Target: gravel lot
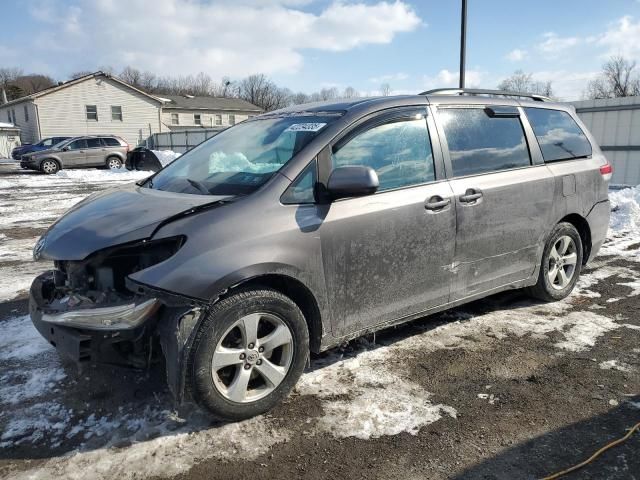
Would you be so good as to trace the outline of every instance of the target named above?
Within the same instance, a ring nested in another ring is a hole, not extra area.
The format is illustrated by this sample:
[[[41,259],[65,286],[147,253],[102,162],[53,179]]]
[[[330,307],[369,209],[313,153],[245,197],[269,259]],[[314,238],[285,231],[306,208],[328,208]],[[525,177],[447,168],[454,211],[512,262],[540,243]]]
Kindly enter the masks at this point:
[[[494,479],[537,478],[580,462],[602,445],[623,435],[640,417],[640,209],[629,195],[617,194],[622,203],[612,219],[611,237],[598,258],[583,273],[577,290],[565,301],[552,304],[533,303],[517,291],[499,295],[358,340],[315,358],[289,400],[269,414],[237,424],[212,423],[189,404],[176,411],[163,384],[163,366],[144,371],[90,367],[81,372],[61,362],[54,349],[40,338],[27,317],[26,291],[34,275],[49,266],[31,261],[31,249],[38,236],[64,211],[91,192],[146,176],[142,173],[95,170],[63,171],[52,177],[24,171],[7,163],[0,165],[0,433],[0,477],[16,479],[72,478],[77,479],[189,478],[346,478],[417,479],[461,478]],[[569,478],[640,479],[640,433]]]

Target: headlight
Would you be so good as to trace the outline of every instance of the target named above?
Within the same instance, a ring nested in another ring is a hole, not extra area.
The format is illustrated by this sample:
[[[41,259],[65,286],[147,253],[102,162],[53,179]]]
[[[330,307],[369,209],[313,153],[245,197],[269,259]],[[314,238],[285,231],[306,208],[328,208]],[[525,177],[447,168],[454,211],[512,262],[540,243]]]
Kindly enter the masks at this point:
[[[107,330],[116,329],[130,329],[140,325],[155,312],[159,305],[159,300],[152,298],[138,304],[134,303],[123,305],[92,308],[86,308],[57,313],[44,313],[42,317],[43,321],[60,325],[80,328],[101,329]]]

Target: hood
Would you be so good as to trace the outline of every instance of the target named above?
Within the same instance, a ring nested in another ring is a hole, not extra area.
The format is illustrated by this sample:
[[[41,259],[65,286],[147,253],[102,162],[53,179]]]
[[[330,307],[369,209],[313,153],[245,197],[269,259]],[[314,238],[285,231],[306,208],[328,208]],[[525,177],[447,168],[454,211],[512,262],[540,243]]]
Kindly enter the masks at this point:
[[[139,187],[135,184],[107,190],[90,196],[75,206],[54,223],[36,245],[37,257],[55,260],[82,260],[92,253],[105,248],[129,242],[149,238],[160,224],[173,217],[178,216],[193,209],[211,206],[234,197],[228,196],[194,195],[174,193]]]
[[[51,149],[53,148],[45,149],[40,149],[36,147],[31,150],[31,151],[27,153],[32,156],[36,156],[42,154],[47,154],[60,152],[63,150],[59,149]]]

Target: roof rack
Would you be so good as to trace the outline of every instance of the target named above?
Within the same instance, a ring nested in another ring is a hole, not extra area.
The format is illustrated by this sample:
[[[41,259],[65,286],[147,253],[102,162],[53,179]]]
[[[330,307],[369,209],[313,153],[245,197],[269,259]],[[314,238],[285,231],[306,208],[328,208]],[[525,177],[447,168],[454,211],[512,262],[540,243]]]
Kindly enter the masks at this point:
[[[536,101],[544,102],[548,101],[552,101],[549,97],[542,95],[530,93],[515,92],[500,90],[483,89],[453,88],[439,88],[422,92],[418,95],[431,95],[435,94],[444,95],[489,95],[496,96],[519,97],[530,98]]]

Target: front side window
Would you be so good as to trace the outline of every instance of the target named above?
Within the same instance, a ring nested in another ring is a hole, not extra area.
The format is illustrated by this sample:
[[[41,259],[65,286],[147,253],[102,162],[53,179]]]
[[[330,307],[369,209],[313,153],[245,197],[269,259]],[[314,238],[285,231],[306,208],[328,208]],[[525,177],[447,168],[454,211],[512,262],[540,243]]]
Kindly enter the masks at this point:
[[[201,115],[199,114],[194,114],[194,124],[196,125],[200,125],[202,124],[201,119]]]
[[[316,161],[315,160],[310,163],[296,179],[287,189],[280,199],[283,204],[310,204],[315,202],[315,185],[317,180],[316,165]]]
[[[95,105],[86,105],[86,119],[89,121],[98,121],[97,106]]]
[[[437,112],[446,137],[453,171],[455,177],[485,173],[529,166],[531,162],[529,151],[524,132],[520,119],[516,116],[491,116],[489,109],[473,108],[442,108]]]
[[[333,152],[332,158],[333,168],[337,167],[357,165],[369,166],[376,171],[379,181],[379,191],[387,190],[426,183],[435,180],[434,164],[432,151],[425,117],[419,113],[418,117],[392,119],[387,122],[370,127],[357,135]]]
[[[574,159],[591,155],[592,151],[591,145],[583,132],[572,117],[567,112],[556,110],[530,107],[524,109],[540,146],[545,162]]]
[[[68,145],[70,150],[75,150],[86,149],[87,147],[87,140],[85,139],[80,139],[72,142]]]
[[[112,121],[123,121],[123,117],[122,108],[121,106],[111,106],[111,109]]]
[[[171,124],[174,125],[179,125],[179,114],[177,113],[171,113]]]
[[[250,194],[261,186],[299,152],[329,124],[340,116],[330,112],[325,114],[268,116],[241,123],[218,134],[184,154],[159,172],[144,184],[149,188],[181,193],[208,195],[239,195]]]

